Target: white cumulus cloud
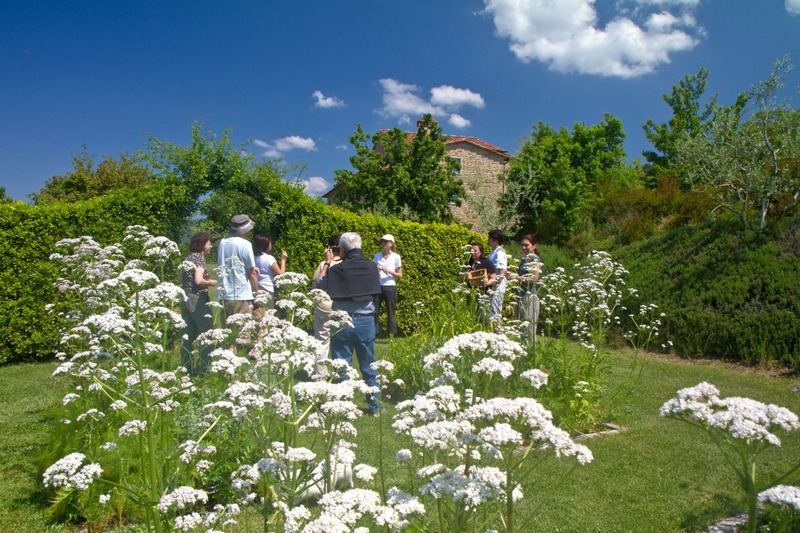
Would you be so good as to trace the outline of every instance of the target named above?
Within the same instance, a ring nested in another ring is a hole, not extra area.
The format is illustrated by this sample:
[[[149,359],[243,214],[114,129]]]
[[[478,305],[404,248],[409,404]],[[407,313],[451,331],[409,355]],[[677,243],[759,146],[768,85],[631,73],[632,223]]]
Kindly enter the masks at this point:
[[[492,16],[497,35],[510,42],[510,50],[523,62],[539,61],[556,71],[629,78],[651,73],[661,65],[669,63],[671,54],[692,49],[697,45],[704,32],[697,24],[690,10],[698,5],[699,0],[637,0],[637,8],[623,17],[622,11],[605,25],[601,26],[595,6],[596,0],[484,0],[485,12]],[[681,10],[677,14],[667,11],[671,7]]]
[[[310,196],[317,197],[321,195],[331,189],[331,185],[328,181],[321,177],[311,177],[306,180],[303,180],[305,187],[304,191]]]
[[[271,158],[281,158],[287,152],[294,150],[316,151],[316,144],[313,139],[301,137],[296,135],[292,135],[278,139],[270,143],[257,139],[253,139],[253,144],[261,148],[265,149],[263,156]]]
[[[417,85],[404,83],[391,78],[378,80],[383,90],[382,102],[383,106],[377,112],[386,117],[397,118],[400,123],[410,123],[424,114],[429,113],[435,117],[443,117],[456,127],[463,128],[469,126],[471,122],[456,112],[463,106],[470,106],[480,109],[486,106],[481,95],[468,89],[463,89],[445,85],[438,86],[430,90],[431,98],[426,99],[419,95],[423,90]]]
[[[472,122],[456,113],[450,115],[448,122],[455,127],[459,129],[463,129],[470,126]]]
[[[800,16],[800,0],[785,0],[785,7],[787,11],[790,15],[796,15]]]
[[[481,95],[470,90],[457,88],[448,85],[444,85],[431,89],[431,104],[448,108],[457,108],[463,105],[467,105],[475,107],[479,109],[485,107],[485,103]]]
[[[333,108],[344,107],[345,103],[338,98],[330,96],[325,96],[321,91],[317,90],[312,93],[313,98],[315,98],[315,107],[326,109]]]

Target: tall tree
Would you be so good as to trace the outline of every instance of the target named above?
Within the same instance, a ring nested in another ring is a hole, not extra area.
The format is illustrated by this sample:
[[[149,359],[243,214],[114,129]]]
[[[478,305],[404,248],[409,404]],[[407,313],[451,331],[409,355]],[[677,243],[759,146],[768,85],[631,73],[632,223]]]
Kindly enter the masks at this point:
[[[681,139],[677,145],[678,160],[696,188],[707,191],[717,202],[717,207],[736,213],[745,228],[756,218],[758,227],[763,228],[770,217],[776,218],[795,210],[800,200],[800,109],[778,99],[778,94],[784,86],[784,79],[792,68],[787,56],[775,62],[767,79],[752,86],[750,91],[739,95],[735,104],[725,107],[715,104],[713,110],[714,116],[705,134]]]
[[[605,180],[620,180],[631,173],[626,172],[626,156],[623,145],[625,136],[621,121],[606,113],[602,122],[592,126],[576,123],[571,132],[563,127],[558,131],[540,121],[510,164],[506,191],[500,201],[509,216],[518,215],[522,231],[535,231],[543,241],[563,242],[583,227],[589,217],[592,204],[598,185]]]
[[[83,152],[73,155],[73,169],[65,174],[51,177],[39,191],[30,195],[35,204],[43,204],[53,202],[75,202],[106,194],[117,189],[135,188],[149,184],[155,179],[138,156],[122,154],[116,159],[106,155],[98,165],[95,161],[95,156],[89,153],[84,145]]]
[[[446,156],[446,139],[438,123],[430,114],[426,114],[418,122],[417,133],[409,134],[397,128],[368,135],[359,123],[356,132],[348,138],[357,153],[349,159],[354,170],[339,170],[335,171],[337,184],[342,189],[337,198],[344,207],[361,212],[397,215],[403,218],[425,222],[442,221],[451,221],[453,217],[448,206],[452,203],[460,204],[464,191],[462,182],[457,178],[458,162]]]
[[[680,174],[676,166],[678,143],[683,139],[695,137],[706,130],[713,116],[715,97],[705,104],[701,104],[701,99],[705,93],[709,71],[705,68],[701,68],[696,75],[687,75],[674,86],[670,94],[664,94],[663,99],[672,110],[673,115],[667,123],[656,124],[653,120],[648,120],[643,126],[644,134],[656,150],[643,152],[644,157],[650,165],[648,173],[654,186],[659,177],[677,178],[684,188],[689,188],[688,179]]]

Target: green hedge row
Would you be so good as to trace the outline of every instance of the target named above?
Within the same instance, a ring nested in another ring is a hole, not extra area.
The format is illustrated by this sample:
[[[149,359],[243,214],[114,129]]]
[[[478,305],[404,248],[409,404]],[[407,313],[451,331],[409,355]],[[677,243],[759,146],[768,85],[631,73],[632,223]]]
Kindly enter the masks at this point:
[[[124,190],[112,195],[70,204],[62,203],[33,206],[20,202],[0,204],[0,285],[5,293],[0,300],[0,363],[52,356],[57,345],[61,324],[56,316],[45,311],[45,305],[55,301],[58,295],[52,284],[59,276],[57,267],[47,259],[55,251],[54,244],[62,239],[90,235],[103,245],[120,241],[128,225],[140,224],[148,226],[153,234],[162,234],[175,238],[180,235],[193,201],[179,185],[165,181],[135,190]]]
[[[664,330],[679,354],[690,356],[698,355],[741,360],[751,363],[776,363],[796,368],[800,365],[800,215],[775,224],[763,232],[743,232],[739,223],[728,221],[718,221],[680,228],[665,235],[634,243],[617,251],[618,260],[630,271],[629,284],[639,289],[642,300],[656,302],[667,315]]]

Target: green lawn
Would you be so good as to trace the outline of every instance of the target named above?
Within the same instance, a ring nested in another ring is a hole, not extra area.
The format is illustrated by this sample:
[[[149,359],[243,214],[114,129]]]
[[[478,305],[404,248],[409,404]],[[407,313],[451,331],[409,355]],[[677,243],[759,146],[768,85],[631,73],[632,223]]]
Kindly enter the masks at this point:
[[[703,433],[683,423],[659,418],[657,409],[679,389],[707,381],[715,384],[724,396],[743,396],[784,406],[800,414],[800,394],[791,393],[799,379],[770,376],[740,368],[709,363],[691,363],[670,359],[647,357],[638,386],[629,400],[618,410],[614,421],[626,427],[621,434],[596,436],[584,442],[594,452],[594,463],[573,469],[574,460],[547,460],[525,489],[525,501],[516,522],[527,525],[525,531],[560,532],[656,532],[701,531],[719,519],[741,512],[744,504],[735,477]],[[0,454],[0,531],[68,531],[75,530],[49,522],[44,511],[47,502],[39,484],[39,468],[36,458],[48,439],[48,427],[59,422],[48,417],[48,410],[58,403],[63,394],[49,376],[55,366],[51,362],[0,367]],[[800,458],[800,433],[785,436],[782,448],[764,453],[761,480],[781,471]],[[377,420],[366,418],[359,421],[359,460],[376,466],[380,458],[377,443]],[[389,465],[387,486],[405,483],[405,475],[394,463],[394,452],[405,445],[395,438],[386,418],[384,461]],[[623,376],[635,356],[628,351],[614,351],[609,358],[617,377]],[[384,341],[379,346],[379,354],[390,348]]]

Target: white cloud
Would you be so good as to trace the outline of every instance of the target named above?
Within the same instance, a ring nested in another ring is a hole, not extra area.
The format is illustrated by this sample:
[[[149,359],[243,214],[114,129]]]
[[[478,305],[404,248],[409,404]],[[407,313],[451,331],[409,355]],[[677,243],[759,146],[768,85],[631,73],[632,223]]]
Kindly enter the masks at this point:
[[[383,103],[383,107],[380,111],[384,116],[402,118],[409,120],[409,115],[421,115],[426,113],[437,114],[441,114],[443,111],[415,94],[420,89],[415,85],[402,83],[396,80],[389,78],[379,80],[384,92],[382,99]]]
[[[633,19],[618,15],[601,28],[593,0],[484,0],[486,10],[493,18],[497,36],[510,41],[510,50],[523,62],[538,61],[548,65],[550,70],[630,78],[653,72],[659,66],[670,62],[670,54],[695,48],[703,32],[689,11],[698,5],[699,0],[636,0],[639,6],[634,12],[641,21],[638,25]],[[679,15],[664,11],[643,13],[648,7],[661,9],[669,4],[683,10]]]
[[[471,125],[471,121],[455,113],[450,115],[449,120],[448,120],[450,124],[459,129],[463,129]]]
[[[265,149],[263,156],[271,158],[279,158],[283,157],[284,153],[290,151],[298,149],[309,151],[316,151],[316,144],[313,139],[292,135],[274,141],[270,143],[256,139],[253,140],[253,144],[261,148]]]
[[[787,11],[790,15],[796,15],[800,16],[800,0],[785,0],[785,7]]]
[[[317,107],[325,109],[341,107],[345,107],[345,103],[341,100],[335,97],[330,96],[326,97],[321,91],[318,90],[313,92],[312,96],[316,99],[315,107]]]
[[[305,187],[304,191],[310,196],[318,197],[332,188],[328,181],[321,177],[311,177],[308,179],[302,181],[305,183]]]
[[[403,83],[391,78],[385,78],[379,80],[384,92],[382,99],[383,107],[377,112],[385,117],[396,118],[400,124],[410,124],[423,114],[429,113],[434,116],[446,117],[451,124],[459,128],[467,127],[472,123],[468,120],[456,113],[461,107],[466,105],[481,109],[486,105],[481,95],[470,90],[444,85],[431,89],[431,100],[426,100],[417,94],[422,90],[416,85]]]
[[[473,92],[467,89],[460,89],[448,85],[444,85],[431,89],[431,104],[451,108],[457,108],[463,105],[469,105],[481,109],[485,107],[485,103],[481,95]]]

